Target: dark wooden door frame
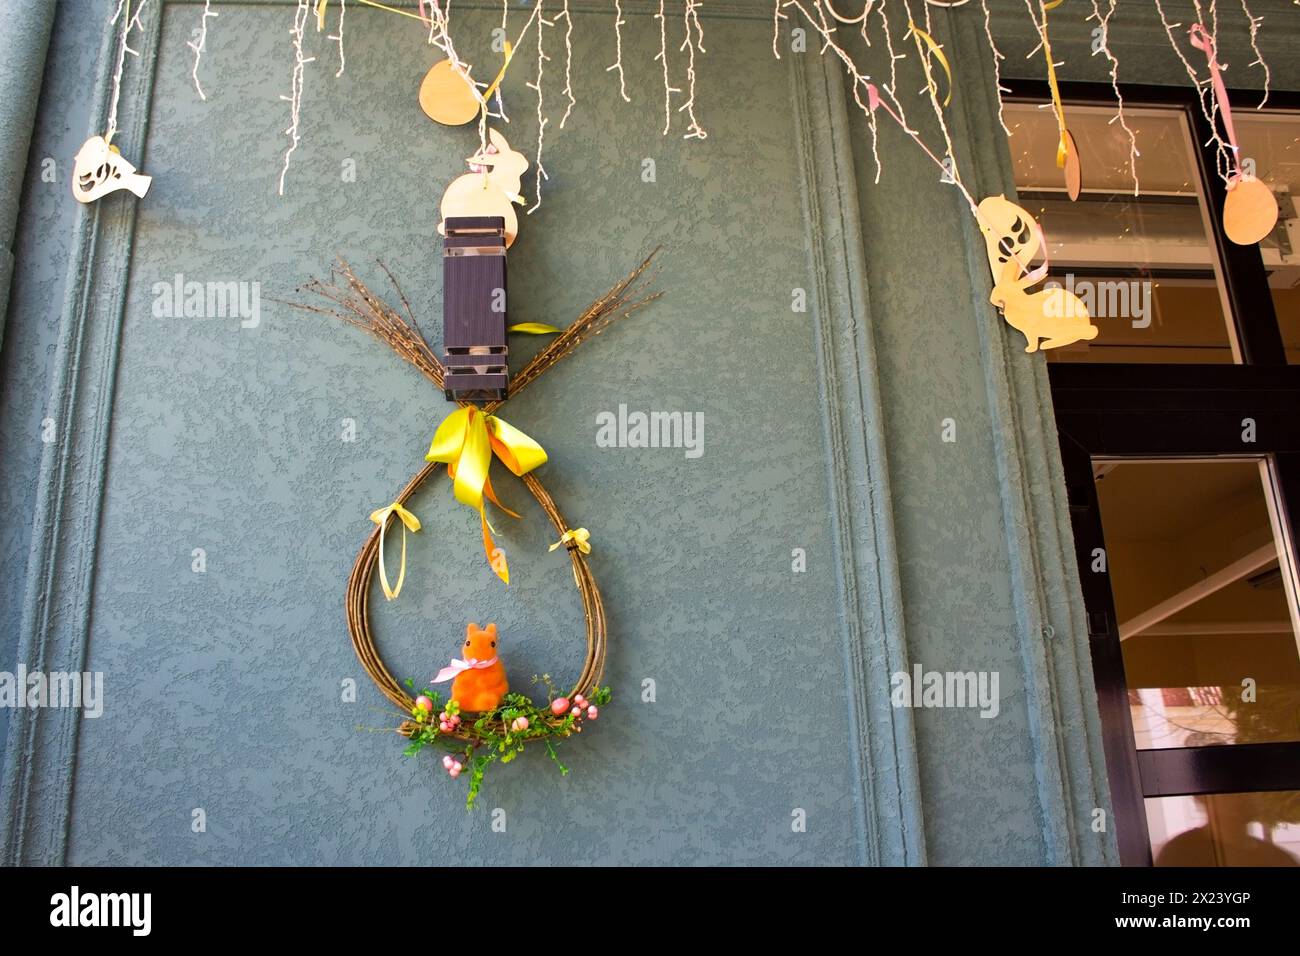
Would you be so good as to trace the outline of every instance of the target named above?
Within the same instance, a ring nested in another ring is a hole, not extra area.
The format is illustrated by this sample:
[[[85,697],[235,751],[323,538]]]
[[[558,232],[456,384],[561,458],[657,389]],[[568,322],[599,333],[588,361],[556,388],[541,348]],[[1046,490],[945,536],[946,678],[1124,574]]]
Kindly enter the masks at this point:
[[[1144,800],[1148,797],[1255,790],[1300,789],[1300,743],[1216,746],[1137,752],[1108,565],[1094,573],[1095,555],[1106,551],[1093,468],[1095,457],[1170,458],[1269,458],[1280,494],[1280,511],[1292,543],[1300,541],[1300,366],[1288,366],[1259,248],[1238,246],[1224,239],[1221,220],[1224,185],[1215,173],[1214,153],[1206,147],[1210,127],[1192,90],[1172,87],[1122,86],[1126,105],[1177,109],[1187,118],[1223,279],[1223,286],[1243,365],[1048,364],[1084,602],[1121,863],[1140,866],[1152,863]],[[1107,85],[1066,83],[1060,89],[1066,104],[1094,105],[1114,102],[1114,93]],[[1050,93],[1045,83],[1014,82],[1008,98],[1045,102]],[[1300,93],[1275,91],[1268,102],[1271,108],[1300,111]],[[1245,418],[1255,421],[1255,443],[1241,441]],[[1235,104],[1259,96],[1229,94]]]

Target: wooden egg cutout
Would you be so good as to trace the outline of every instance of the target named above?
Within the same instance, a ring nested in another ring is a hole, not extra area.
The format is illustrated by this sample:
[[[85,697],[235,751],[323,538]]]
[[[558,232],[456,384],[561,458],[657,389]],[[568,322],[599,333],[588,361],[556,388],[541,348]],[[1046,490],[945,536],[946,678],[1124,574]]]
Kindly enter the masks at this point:
[[[421,108],[434,121],[444,125],[455,126],[463,125],[475,119],[479,115],[480,104],[465,79],[454,67],[450,60],[441,60],[429,70],[420,86],[419,97]]]
[[[1064,170],[1067,195],[1071,201],[1077,201],[1081,192],[1082,180],[1081,162],[1076,142],[1070,131],[1066,129],[1064,136],[1067,145]]]
[[[1279,215],[1278,205],[1270,188],[1259,179],[1237,179],[1227,192],[1224,204],[1223,225],[1225,234],[1233,242],[1240,245],[1253,245],[1264,239],[1275,228]]]

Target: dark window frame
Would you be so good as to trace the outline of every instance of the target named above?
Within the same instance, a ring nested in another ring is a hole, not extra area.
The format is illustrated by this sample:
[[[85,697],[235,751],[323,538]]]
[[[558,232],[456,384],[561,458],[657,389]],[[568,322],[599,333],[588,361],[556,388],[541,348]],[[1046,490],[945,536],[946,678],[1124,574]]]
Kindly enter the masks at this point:
[[[1228,306],[1243,364],[1228,365],[1049,363],[1048,368],[1085,607],[1121,863],[1152,865],[1144,799],[1148,797],[1262,790],[1300,790],[1300,743],[1216,746],[1139,752],[1135,747],[1116,615],[1108,572],[1091,572],[1093,548],[1105,548],[1093,469],[1094,457],[1170,458],[1269,457],[1280,495],[1279,510],[1293,544],[1300,548],[1300,365],[1287,365],[1282,336],[1267,283],[1267,272],[1257,246],[1238,246],[1225,239],[1221,219],[1225,187],[1215,172],[1209,125],[1191,88],[1128,85],[1120,87],[1126,106],[1177,109],[1187,116]],[[1115,93],[1108,84],[1061,83],[1061,97],[1067,105],[1113,105]],[[1051,94],[1045,82],[1008,81],[1008,100],[1045,103]],[[1300,113],[1300,92],[1272,91],[1267,108]],[[1253,108],[1260,93],[1228,91],[1233,107]],[[1245,447],[1241,440],[1242,418],[1255,419],[1257,443]]]

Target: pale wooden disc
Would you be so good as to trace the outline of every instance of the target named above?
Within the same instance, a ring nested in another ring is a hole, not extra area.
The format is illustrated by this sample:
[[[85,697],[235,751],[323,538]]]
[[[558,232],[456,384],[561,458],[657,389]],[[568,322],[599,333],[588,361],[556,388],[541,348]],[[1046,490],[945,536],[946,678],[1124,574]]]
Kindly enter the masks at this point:
[[[1081,162],[1076,142],[1068,129],[1064,133],[1067,147],[1064,171],[1067,194],[1071,201],[1077,200],[1081,192],[1082,178]]]
[[[444,60],[437,63],[429,70],[420,86],[419,97],[421,108],[432,119],[441,124],[455,126],[466,124],[478,116],[480,105],[463,76],[455,70],[450,60]]]
[[[1223,220],[1224,232],[1232,242],[1241,245],[1252,245],[1264,239],[1274,228],[1279,216],[1278,204],[1270,188],[1258,179],[1244,180],[1238,179],[1228,191],[1225,199]]]

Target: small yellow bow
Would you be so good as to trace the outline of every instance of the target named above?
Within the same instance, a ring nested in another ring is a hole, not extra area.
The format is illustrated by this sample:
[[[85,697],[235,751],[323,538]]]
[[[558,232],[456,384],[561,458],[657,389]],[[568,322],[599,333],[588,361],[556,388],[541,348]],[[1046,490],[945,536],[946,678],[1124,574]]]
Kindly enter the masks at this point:
[[[400,592],[404,579],[406,568],[406,533],[408,529],[412,532],[418,532],[421,526],[417,517],[398,502],[394,502],[387,507],[375,510],[370,516],[371,520],[380,526],[379,557],[379,568],[382,588],[388,601],[396,598]],[[386,528],[390,517],[395,514],[403,527],[402,538],[401,560],[398,579],[395,587],[390,587],[386,572],[384,556]]]
[[[509,572],[504,553],[495,547],[491,535],[492,529],[486,517],[484,496],[512,517],[520,517],[497,500],[490,483],[489,470],[493,453],[518,477],[548,461],[545,450],[529,436],[500,419],[470,405],[458,409],[447,416],[437,429],[426,457],[426,461],[446,463],[457,501],[479,510],[485,553],[494,571],[503,582],[509,584]]]
[[[567,545],[571,542],[575,542],[578,550],[585,554],[591,554],[591,547],[589,543],[590,535],[589,530],[584,528],[566,530],[560,539],[548,548],[548,552],[552,552],[558,548]]]

